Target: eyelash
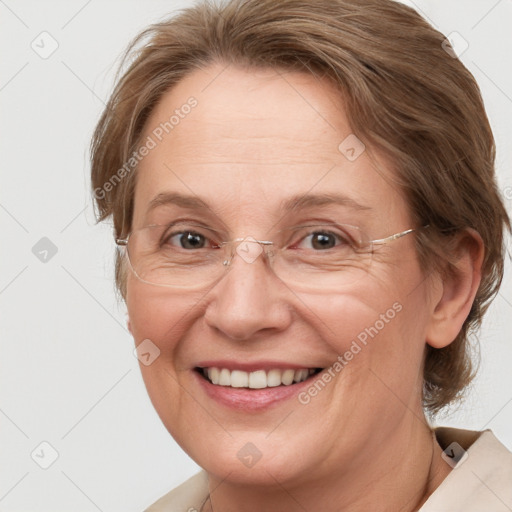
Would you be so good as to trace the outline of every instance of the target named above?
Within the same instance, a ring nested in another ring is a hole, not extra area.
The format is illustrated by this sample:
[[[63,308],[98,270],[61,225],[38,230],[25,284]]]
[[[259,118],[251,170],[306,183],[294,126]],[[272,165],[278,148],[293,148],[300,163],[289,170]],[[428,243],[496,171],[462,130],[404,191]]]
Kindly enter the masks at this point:
[[[319,234],[329,235],[335,237],[337,243],[336,247],[340,245],[349,245],[354,246],[355,242],[349,234],[345,233],[340,233],[327,229],[327,225],[323,226],[324,225],[313,224],[315,225],[303,225],[292,228],[292,231],[297,232],[308,228],[312,228],[312,231],[306,232],[297,240],[289,244],[290,243],[285,244],[285,247],[294,248],[309,237]],[[170,232],[167,231],[178,223],[172,223],[162,236],[160,244],[161,246],[169,242],[173,238],[177,236],[189,234],[192,235],[198,235],[202,237],[206,240],[213,241],[212,248],[218,247],[219,242],[215,242],[212,238],[197,230],[198,228],[200,229],[212,231],[205,227],[198,225],[193,225],[195,229],[193,229],[191,224],[181,229]]]
[[[294,246],[299,244],[305,240],[309,237],[313,236],[316,234],[330,235],[336,238],[339,243],[338,245],[347,245],[345,244],[353,245],[350,241],[348,236],[344,237],[340,236],[339,234],[332,231],[327,230],[323,229],[316,229],[311,232],[300,238],[298,242],[294,244]]]

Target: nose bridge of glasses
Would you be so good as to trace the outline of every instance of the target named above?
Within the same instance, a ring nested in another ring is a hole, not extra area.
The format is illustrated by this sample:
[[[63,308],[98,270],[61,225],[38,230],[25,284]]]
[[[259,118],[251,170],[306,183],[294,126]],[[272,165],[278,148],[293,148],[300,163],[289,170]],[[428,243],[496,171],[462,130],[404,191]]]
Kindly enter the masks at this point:
[[[235,255],[237,255],[246,263],[254,263],[261,254],[264,253],[268,254],[268,249],[273,245],[273,241],[262,240],[258,240],[251,236],[249,236],[242,238],[238,238],[222,244],[231,249],[230,251],[223,260],[223,265],[227,266],[230,265]]]

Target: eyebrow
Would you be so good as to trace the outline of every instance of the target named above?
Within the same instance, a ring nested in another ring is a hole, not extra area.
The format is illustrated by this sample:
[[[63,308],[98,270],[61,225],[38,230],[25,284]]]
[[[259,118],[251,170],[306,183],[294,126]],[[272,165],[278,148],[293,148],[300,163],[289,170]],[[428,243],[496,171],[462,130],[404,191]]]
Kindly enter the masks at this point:
[[[373,209],[370,207],[359,203],[353,199],[342,194],[332,194],[325,193],[321,194],[314,194],[296,195],[281,203],[281,208],[286,211],[293,211],[315,207],[334,205],[338,205],[345,206],[357,211],[367,211]]]
[[[165,193],[161,193],[154,197],[149,203],[147,210],[148,213],[158,207],[164,205],[172,204],[183,208],[194,209],[211,210],[207,203],[196,196],[179,194],[180,193],[171,193],[167,192]]]
[[[296,195],[281,202],[280,206],[280,210],[290,212],[317,207],[333,205],[339,205],[347,207],[357,211],[367,211],[373,208],[363,205],[351,198],[341,194],[322,194],[314,194]],[[150,202],[147,209],[147,213],[160,206],[171,204],[187,209],[206,210],[214,211],[207,202],[196,196],[166,192],[156,195]]]

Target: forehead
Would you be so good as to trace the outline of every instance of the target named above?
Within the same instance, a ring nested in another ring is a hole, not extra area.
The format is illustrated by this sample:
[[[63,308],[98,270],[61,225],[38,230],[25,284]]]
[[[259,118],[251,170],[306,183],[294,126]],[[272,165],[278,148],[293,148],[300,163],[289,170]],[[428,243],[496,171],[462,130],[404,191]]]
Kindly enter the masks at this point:
[[[325,115],[326,111],[336,109],[339,113],[343,113],[339,95],[327,81],[321,81],[308,74],[281,72],[269,69],[244,70],[233,66],[212,65],[211,67],[193,72],[162,98],[147,123],[145,131],[148,135],[171,118],[173,113],[188,110],[185,106],[192,97],[198,103],[167,133],[163,133],[165,147],[157,148],[175,159],[198,163],[244,166],[262,165],[299,164],[309,162],[325,162],[318,158],[321,153],[332,156],[333,142],[350,129],[343,115],[339,116],[335,125]]]
[[[343,141],[356,142],[344,110],[340,93],[329,82],[305,73],[276,71],[268,69],[246,70],[237,67],[217,64],[192,72],[163,96],[147,121],[142,140],[153,140],[154,146],[139,164],[135,201],[135,222],[144,215],[148,205],[158,194],[173,192],[198,196],[216,204],[218,211],[234,211],[260,216],[289,197],[307,193],[342,193],[362,204],[386,200],[388,206],[403,203],[397,192],[376,168],[364,150],[356,160],[351,160],[338,148]],[[381,162],[384,172],[388,166]],[[354,147],[358,153],[363,147]]]

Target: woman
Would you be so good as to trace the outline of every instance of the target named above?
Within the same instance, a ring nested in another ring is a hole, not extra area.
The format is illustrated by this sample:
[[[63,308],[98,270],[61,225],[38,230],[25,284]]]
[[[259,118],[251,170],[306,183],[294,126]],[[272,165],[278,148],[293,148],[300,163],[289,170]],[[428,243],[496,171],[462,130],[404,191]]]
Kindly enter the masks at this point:
[[[504,230],[511,226],[495,185],[494,143],[477,85],[441,35],[410,8],[388,0],[285,1],[234,0],[219,7],[201,4],[143,32],[128,51],[132,63],[119,81],[97,127],[92,144],[92,181],[101,220],[112,215],[118,247],[117,283],[128,308],[129,322],[149,395],[167,430],[204,471],[151,506],[150,511],[296,511],[504,511],[512,508],[512,456],[492,433],[431,428],[430,417],[458,398],[473,376],[467,337],[479,324],[503,277]]]

